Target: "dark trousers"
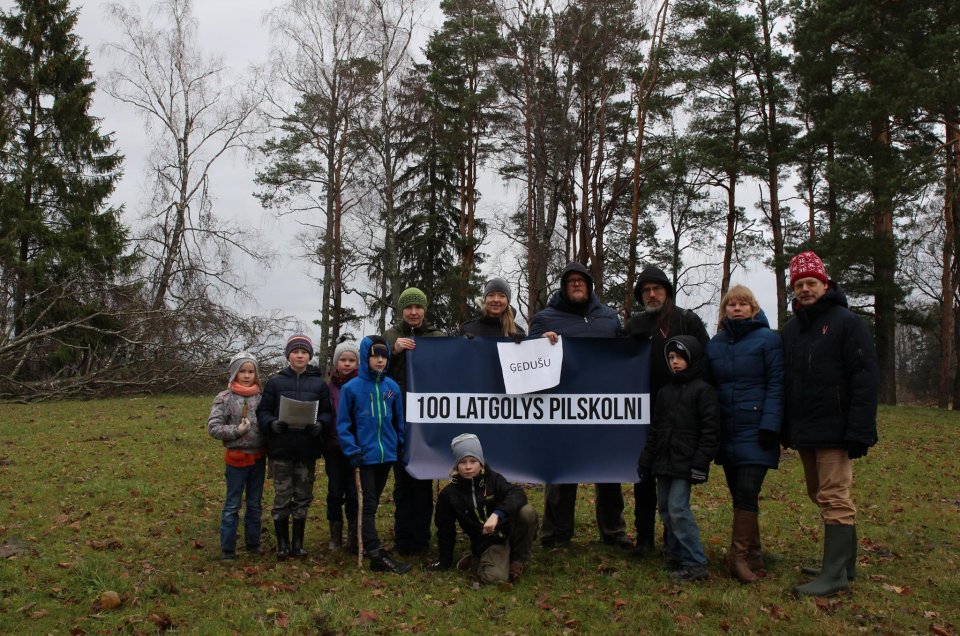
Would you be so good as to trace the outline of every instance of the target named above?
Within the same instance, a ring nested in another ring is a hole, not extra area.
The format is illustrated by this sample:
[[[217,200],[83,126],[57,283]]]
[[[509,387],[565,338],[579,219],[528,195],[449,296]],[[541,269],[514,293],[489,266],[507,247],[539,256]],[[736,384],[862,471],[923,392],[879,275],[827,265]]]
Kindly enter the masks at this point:
[[[395,523],[394,528],[396,549],[401,552],[422,552],[428,550],[430,544],[433,513],[433,480],[422,480],[412,477],[401,463],[397,462],[394,469],[395,484],[393,494],[395,506]]]
[[[345,508],[347,520],[352,524],[356,524],[358,503],[353,469],[346,458],[340,450],[331,450],[324,453],[324,467],[328,482],[326,501],[327,505],[327,519],[331,522],[342,522]]]
[[[743,465],[739,466],[723,466],[725,477],[733,502],[733,508],[751,512],[759,512],[759,496],[768,468],[760,465]]]
[[[376,513],[379,505],[379,501],[389,476],[390,470],[390,464],[363,465],[359,469],[362,494],[362,525],[361,534],[364,553],[369,554],[381,550],[383,546],[376,530]]]
[[[637,546],[645,546],[652,547],[655,542],[655,520],[657,515],[658,507],[656,479],[650,474],[642,482],[634,484],[635,506],[635,522],[636,542]]]
[[[575,508],[578,484],[547,484],[544,491],[545,505],[541,535],[541,542],[562,541],[570,541],[574,533]],[[624,503],[620,484],[595,484],[596,501],[595,512],[601,540],[609,541],[625,533],[625,523],[623,515]]]

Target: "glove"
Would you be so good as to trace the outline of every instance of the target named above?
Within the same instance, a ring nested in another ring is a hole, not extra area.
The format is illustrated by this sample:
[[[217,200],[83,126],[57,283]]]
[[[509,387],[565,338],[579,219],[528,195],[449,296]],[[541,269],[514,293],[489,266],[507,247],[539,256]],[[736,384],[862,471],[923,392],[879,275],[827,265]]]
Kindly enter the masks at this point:
[[[762,450],[769,450],[778,446],[779,446],[779,433],[766,429],[759,429],[758,443]]]
[[[511,336],[512,339],[515,344],[520,344],[524,341],[525,337],[524,335],[519,332],[514,332]]]
[[[852,460],[866,456],[868,451],[868,446],[859,442],[851,442],[846,442],[848,453],[848,457]]]
[[[433,572],[449,570],[451,568],[451,564],[443,561],[437,560],[439,561],[432,562],[428,564],[424,567],[425,571],[429,572]]]
[[[237,427],[237,437],[243,437],[250,430],[251,426],[249,419],[243,418],[240,422]]]
[[[475,338],[474,334],[466,333],[465,332],[464,336],[466,339],[471,340]]]
[[[312,423],[306,426],[306,430],[310,435],[315,437],[320,435],[322,431],[322,425],[319,423]]]
[[[701,484],[707,482],[708,478],[707,472],[696,468],[692,468],[690,474],[690,480],[692,484]]]
[[[279,434],[285,434],[289,429],[288,424],[280,420],[276,420],[272,423],[271,427],[274,433]]]
[[[363,457],[362,453],[357,453],[347,458],[351,467],[356,468],[363,466]]]

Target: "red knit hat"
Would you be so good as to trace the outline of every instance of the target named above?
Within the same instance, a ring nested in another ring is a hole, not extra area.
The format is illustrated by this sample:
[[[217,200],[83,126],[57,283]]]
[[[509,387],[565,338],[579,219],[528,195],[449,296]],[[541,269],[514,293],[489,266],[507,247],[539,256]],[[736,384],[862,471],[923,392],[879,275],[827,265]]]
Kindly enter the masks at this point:
[[[829,281],[828,276],[821,258],[817,254],[812,251],[805,251],[794,256],[791,260],[789,265],[790,279],[790,285],[792,288],[796,281],[805,278],[814,278],[819,280],[825,284]]]

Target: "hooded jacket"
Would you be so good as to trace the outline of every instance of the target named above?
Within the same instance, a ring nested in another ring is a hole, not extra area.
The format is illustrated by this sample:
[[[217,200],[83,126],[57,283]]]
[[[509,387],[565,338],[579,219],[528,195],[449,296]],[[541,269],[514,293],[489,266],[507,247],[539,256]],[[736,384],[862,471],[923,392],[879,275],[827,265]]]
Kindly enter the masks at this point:
[[[302,401],[318,401],[317,423],[321,425],[321,430],[332,425],[332,408],[329,392],[320,370],[311,364],[300,375],[296,374],[291,367],[287,367],[268,380],[264,388],[262,397],[256,411],[257,420],[261,435],[266,439],[268,456],[275,459],[316,459],[322,455],[323,440],[322,435],[313,435],[305,430],[291,429],[279,434],[273,431],[272,424],[278,419],[281,397]]]
[[[721,329],[709,342],[706,349],[710,379],[716,390],[720,409],[721,445],[717,463],[725,466],[758,465],[774,468],[778,466],[780,450],[778,446],[764,449],[759,446],[759,431],[763,429],[779,434],[783,420],[784,380],[783,346],[779,335],[770,329],[766,316],[762,311],[755,317],[738,320],[723,319]]]
[[[784,445],[794,448],[846,448],[849,441],[873,447],[878,440],[876,423],[879,371],[873,340],[864,322],[847,308],[846,296],[832,280],[825,294],[813,305],[805,307],[794,301],[794,316],[786,322],[782,330],[785,358],[786,380],[786,420],[781,436]]]
[[[207,427],[208,432],[213,438],[221,440],[225,448],[229,450],[238,450],[252,454],[260,452],[263,446],[263,440],[259,429],[256,411],[261,398],[260,394],[245,397],[226,389],[217,395],[212,406]],[[252,425],[245,435],[238,436],[237,427],[240,423],[244,406],[247,406],[247,417]]]
[[[620,337],[623,333],[619,317],[613,309],[603,304],[594,292],[594,281],[586,267],[576,262],[570,262],[562,272],[559,290],[552,295],[546,307],[535,315],[530,326],[529,337],[539,337],[550,330],[566,337]],[[568,299],[566,293],[566,283],[568,276],[574,272],[582,275],[587,279],[588,297],[586,304],[575,304]]]
[[[661,389],[656,402],[652,421],[644,448],[638,462],[639,471],[661,477],[689,479],[692,468],[708,473],[709,467],[718,451],[719,426],[717,418],[717,399],[713,388],[701,378],[703,359],[701,346],[697,338],[687,335],[670,339],[682,343],[691,356],[688,366],[682,373],[672,374],[672,381]]]
[[[384,338],[367,336],[361,342],[358,375],[341,387],[337,421],[337,429],[343,454],[348,458],[362,454],[362,465],[370,465],[396,462],[399,458],[398,449],[404,442],[404,424],[400,386],[386,375],[386,371],[375,373],[369,366],[370,351],[376,341],[386,345]]]
[[[634,288],[634,295],[639,307],[645,306],[641,288],[647,283],[657,283],[663,285],[667,293],[667,300],[664,306],[659,312],[651,313],[641,310],[632,315],[627,325],[626,331],[628,336],[651,342],[650,394],[655,405],[659,389],[669,383],[672,375],[663,353],[667,340],[677,335],[693,335],[705,348],[709,340],[709,336],[701,319],[695,312],[677,307],[674,303],[674,288],[663,271],[655,266],[647,266],[640,274]]]
[[[524,491],[518,486],[510,483],[500,474],[485,466],[481,474],[470,480],[456,475],[440,493],[437,500],[435,516],[440,564],[445,567],[452,565],[456,538],[456,522],[470,539],[472,555],[479,557],[490,546],[506,542],[509,535],[510,523],[527,501]],[[490,535],[484,535],[482,531],[484,523],[494,511],[500,516],[496,531]]]

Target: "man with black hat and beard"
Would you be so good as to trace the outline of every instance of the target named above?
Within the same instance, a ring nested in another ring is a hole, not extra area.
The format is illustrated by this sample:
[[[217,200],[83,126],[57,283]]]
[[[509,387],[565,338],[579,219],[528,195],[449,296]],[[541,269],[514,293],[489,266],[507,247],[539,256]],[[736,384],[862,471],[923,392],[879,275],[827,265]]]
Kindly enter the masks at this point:
[[[546,337],[556,344],[558,336],[611,338],[623,335],[621,325],[617,312],[602,303],[594,291],[593,278],[585,266],[571,261],[562,272],[560,289],[552,295],[546,307],[531,320],[530,337]],[[574,533],[574,525],[577,484],[547,484],[544,493],[545,507],[541,531],[541,544],[547,549],[562,548],[569,545]],[[601,539],[604,544],[627,548],[634,546],[625,532],[626,526],[623,514],[624,503],[620,483],[596,484],[596,513]]]
[[[702,347],[706,347],[709,337],[703,322],[693,311],[677,307],[674,303],[675,288],[663,271],[655,266],[647,266],[642,270],[634,287],[634,296],[641,309],[631,317],[627,327],[627,334],[631,337],[650,340],[650,393],[652,414],[657,393],[670,379],[671,373],[667,365],[664,351],[667,341],[674,336],[691,335],[698,339]],[[648,478],[635,485],[635,521],[636,539],[635,556],[642,557],[654,554],[655,521],[657,512],[656,479]]]

